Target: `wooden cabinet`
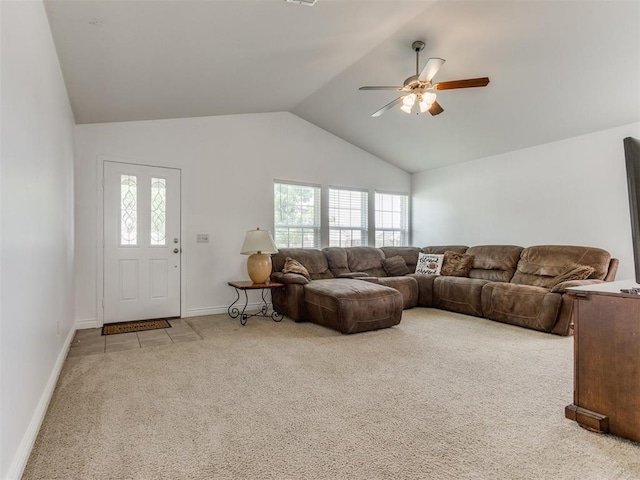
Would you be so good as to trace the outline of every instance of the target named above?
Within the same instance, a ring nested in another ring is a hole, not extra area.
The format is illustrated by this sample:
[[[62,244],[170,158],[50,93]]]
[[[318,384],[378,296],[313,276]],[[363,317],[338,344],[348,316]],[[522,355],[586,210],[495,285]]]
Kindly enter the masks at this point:
[[[640,295],[620,294],[618,288],[608,285],[599,292],[596,286],[572,289],[575,297],[574,314],[574,402],[565,409],[566,417],[576,421],[583,427],[600,432],[608,432],[640,443]]]

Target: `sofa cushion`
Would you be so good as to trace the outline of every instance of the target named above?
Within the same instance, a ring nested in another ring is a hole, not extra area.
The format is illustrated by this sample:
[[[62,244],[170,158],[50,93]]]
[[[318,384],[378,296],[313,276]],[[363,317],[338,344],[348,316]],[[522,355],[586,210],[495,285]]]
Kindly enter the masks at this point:
[[[373,277],[386,276],[386,273],[381,262],[384,258],[384,254],[379,248],[365,246],[363,247],[354,247],[346,248],[348,267],[351,272],[363,272]]]
[[[469,273],[468,277],[494,281],[509,282],[513,276],[521,254],[524,247],[508,245],[481,245],[468,248],[466,253],[474,256],[474,263],[473,267]]]
[[[489,281],[480,279],[475,279],[460,277],[439,276],[434,280],[433,295],[433,303],[435,307],[464,314],[476,316],[482,316],[482,303],[481,296],[483,286]]]
[[[443,265],[440,274],[444,276],[450,276],[467,277],[473,265],[474,259],[474,255],[456,253],[452,251],[446,251],[444,254]]]
[[[384,254],[385,258],[393,258],[391,257],[399,256],[403,258],[410,272],[414,272],[416,264],[418,259],[418,254],[422,251],[416,247],[399,247],[380,247],[380,249]]]
[[[557,320],[562,303],[562,295],[558,293],[550,293],[548,289],[534,286],[499,282],[491,282],[484,286],[482,292],[482,309],[485,317],[493,320],[547,332],[552,330]]]
[[[327,247],[322,250],[326,257],[330,271],[331,271],[334,277],[339,277],[345,274],[352,273],[349,269],[346,249],[342,247]]]
[[[430,254],[420,253],[418,259],[415,272],[416,274],[435,275],[440,275],[441,270],[444,257],[444,254]]]
[[[329,268],[326,256],[321,250],[315,249],[291,248],[281,248],[278,253],[272,256],[273,268],[273,272],[282,271],[287,257],[294,259],[303,265],[308,271],[312,280],[333,278],[334,277]]]
[[[295,274],[300,275],[309,280],[311,279],[310,275],[307,269],[299,262],[295,260],[290,257],[286,257],[284,265],[282,271],[285,274]]]
[[[408,274],[410,272],[404,259],[400,256],[394,256],[396,257],[386,258],[382,260],[382,264],[385,271],[388,276],[402,276]]]
[[[594,271],[588,278],[602,280],[606,277],[611,257],[607,251],[597,248],[577,246],[553,245],[541,245],[524,248],[517,266],[517,270],[513,276],[512,283],[550,288],[553,282],[553,278],[563,273],[571,263],[594,267]]]

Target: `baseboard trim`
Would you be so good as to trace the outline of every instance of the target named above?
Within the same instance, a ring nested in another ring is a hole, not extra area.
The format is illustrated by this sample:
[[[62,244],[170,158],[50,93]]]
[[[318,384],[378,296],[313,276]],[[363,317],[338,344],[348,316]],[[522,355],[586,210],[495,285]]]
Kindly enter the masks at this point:
[[[75,333],[76,329],[74,324],[70,330],[68,335],[55,363],[52,371],[27,429],[12,463],[7,474],[7,479],[20,479],[22,476],[43,421],[65,360]]]
[[[98,325],[98,320],[94,318],[90,319],[76,320],[74,326],[75,330],[88,329],[93,328],[97,328],[101,325]]]
[[[222,306],[220,307],[212,307],[206,308],[190,309],[186,311],[184,317],[190,317],[212,315],[226,313],[228,313],[229,306]],[[251,314],[258,310],[263,304],[262,302],[253,302],[246,305],[247,313]],[[272,305],[269,302],[268,307],[272,309]],[[236,307],[239,305],[235,305]]]
[[[188,309],[183,316],[185,318],[190,317],[211,315],[227,313],[229,306],[219,306],[217,307],[213,307]],[[100,327],[96,318],[91,319],[75,320],[74,329],[77,330],[96,328]],[[249,314],[258,310],[263,305],[262,302],[253,302],[247,304],[246,308]],[[267,307],[272,308],[271,302]]]
[[[190,317],[210,315],[226,313],[228,307],[211,307],[209,308],[204,308],[190,309],[186,310],[184,317]]]

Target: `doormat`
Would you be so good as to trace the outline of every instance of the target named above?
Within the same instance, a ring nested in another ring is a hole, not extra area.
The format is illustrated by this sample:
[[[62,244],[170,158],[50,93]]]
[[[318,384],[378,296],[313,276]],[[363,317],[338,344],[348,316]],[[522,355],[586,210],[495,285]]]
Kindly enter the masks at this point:
[[[150,320],[135,321],[112,323],[103,325],[102,330],[102,335],[108,335],[133,332],[143,331],[157,329],[171,328],[171,324],[165,319],[154,319]]]

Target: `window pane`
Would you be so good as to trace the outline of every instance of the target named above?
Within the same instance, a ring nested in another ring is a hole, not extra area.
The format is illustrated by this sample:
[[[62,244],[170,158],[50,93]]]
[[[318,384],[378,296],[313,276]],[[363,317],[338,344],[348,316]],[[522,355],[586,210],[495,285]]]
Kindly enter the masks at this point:
[[[121,175],[121,210],[120,233],[120,245],[137,245],[137,177],[130,175]]]
[[[166,245],[166,179],[151,177],[151,234],[150,245]]]
[[[363,191],[329,188],[329,245],[345,247],[368,245],[368,193]]]
[[[387,246],[406,246],[408,243],[408,195],[380,193],[376,192],[375,205],[376,210],[375,214],[376,222],[376,226],[375,237],[376,247]]]
[[[277,247],[284,248],[320,248],[320,188],[314,186],[274,183],[274,237]]]

